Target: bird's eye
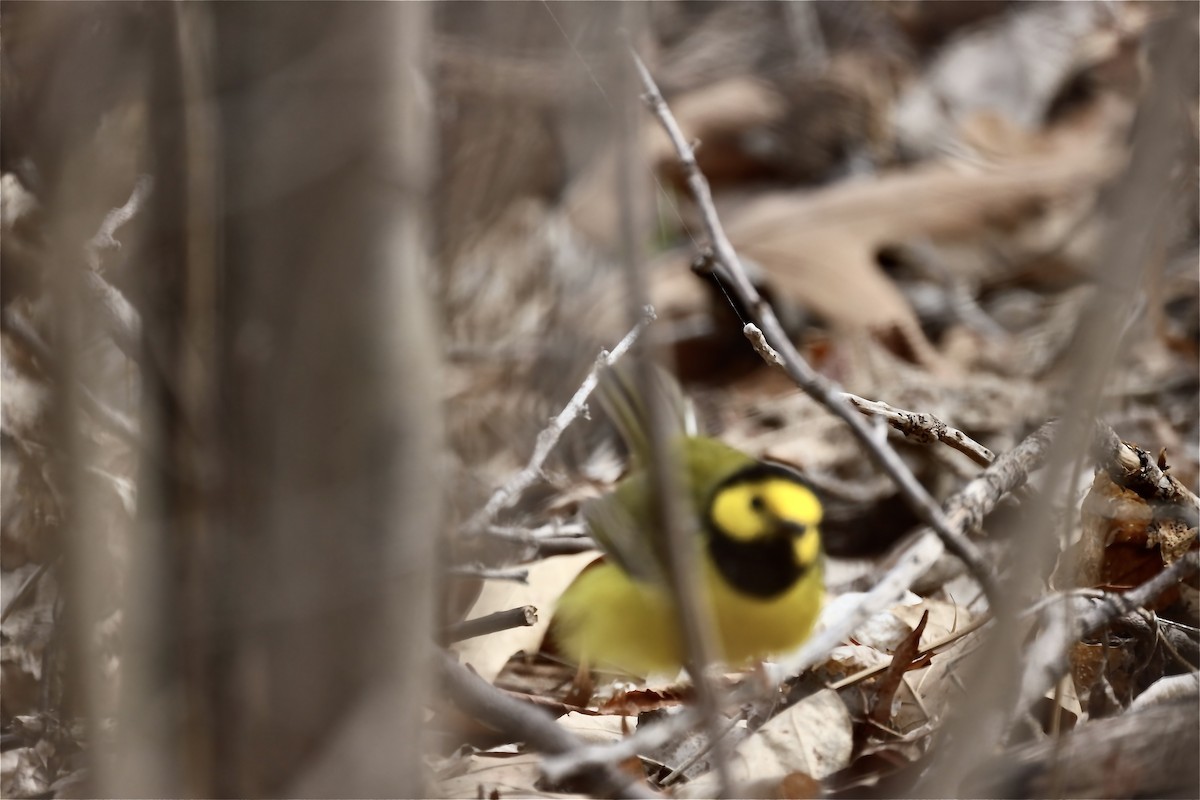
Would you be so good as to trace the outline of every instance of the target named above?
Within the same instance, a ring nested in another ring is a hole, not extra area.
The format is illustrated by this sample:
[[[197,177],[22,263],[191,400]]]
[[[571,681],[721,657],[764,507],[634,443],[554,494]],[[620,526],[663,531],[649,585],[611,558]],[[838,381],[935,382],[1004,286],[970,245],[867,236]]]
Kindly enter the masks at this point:
[[[766,506],[763,498],[759,495],[753,495],[750,501],[750,505],[753,510],[760,513],[766,510]]]

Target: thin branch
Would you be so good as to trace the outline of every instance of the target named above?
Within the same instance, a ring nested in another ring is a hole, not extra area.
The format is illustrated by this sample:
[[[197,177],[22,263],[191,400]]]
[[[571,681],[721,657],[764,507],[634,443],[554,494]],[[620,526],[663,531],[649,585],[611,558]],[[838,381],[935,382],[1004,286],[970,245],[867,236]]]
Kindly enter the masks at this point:
[[[983,588],[994,608],[999,606],[1000,593],[993,571],[977,547],[966,538],[953,530],[938,505],[891,447],[874,436],[870,427],[843,396],[841,390],[810,367],[791,343],[771,306],[759,294],[747,275],[717,216],[709,185],[696,163],[693,147],[687,141],[648,70],[636,52],[631,52],[645,90],[644,100],[664,129],[676,150],[690,191],[700,211],[713,252],[711,262],[715,277],[730,288],[764,334],[765,340],[779,354],[786,372],[800,388],[848,424],[873,461],[895,481],[900,492],[920,518],[941,538],[948,550],[962,560]]]
[[[587,400],[596,387],[600,370],[613,364],[625,354],[656,316],[652,307],[646,306],[641,319],[611,352],[602,351],[593,367],[567,405],[538,436],[534,450],[526,466],[492,495],[486,504],[468,520],[463,531],[468,535],[478,535],[488,528],[499,512],[515,503],[522,493],[541,477],[543,464],[568,426],[586,409]]]
[[[83,247],[88,270],[85,274],[85,285],[89,293],[99,304],[101,320],[121,351],[136,364],[141,360],[141,334],[142,326],[139,313],[119,290],[110,284],[102,275],[102,254],[104,250],[117,248],[121,245],[114,237],[117,230],[133,218],[151,191],[152,179],[148,176],[139,176],[129,200],[122,206],[111,210],[106,216],[96,234]]]
[[[482,679],[444,651],[439,653],[440,673],[455,703],[468,715],[508,735],[515,741],[523,741],[535,749],[548,754],[564,754],[587,748],[585,742],[559,725],[544,711],[507,695]],[[598,764],[577,772],[579,778],[588,784],[589,789],[602,796],[637,798],[658,797],[610,764]]]
[[[125,204],[108,212],[96,234],[84,245],[89,269],[96,271],[100,270],[103,250],[120,248],[120,242],[115,239],[115,233],[135,216],[152,189],[153,181],[148,175],[140,175],[136,181],[131,195]]]
[[[518,560],[523,561],[531,561],[554,556],[575,554],[598,549],[597,545],[582,525],[564,525],[557,522],[533,528],[492,525],[485,532],[488,537],[523,546],[524,550]]]
[[[995,459],[994,453],[973,440],[962,431],[952,427],[931,414],[898,409],[884,402],[868,400],[844,391],[840,396],[864,414],[883,418],[903,435],[920,443],[942,442],[967,456],[981,466],[986,467]],[[770,365],[786,369],[784,359],[767,341],[761,329],[753,323],[747,323],[743,329],[743,333],[760,357]]]
[[[40,564],[25,580],[0,613],[0,624],[7,620],[10,614],[22,604],[32,593],[37,584],[50,567],[59,562],[57,558]]]
[[[895,429],[908,438],[920,443],[941,442],[962,453],[981,466],[986,467],[994,461],[996,455],[987,448],[973,440],[962,431],[952,427],[932,414],[898,409],[885,402],[868,400],[850,393],[843,393],[842,397],[864,414],[883,418]]]
[[[493,613],[474,619],[462,621],[447,627],[445,635],[447,641],[456,642],[519,627],[529,627],[535,625],[538,619],[536,606],[527,605]]]
[[[721,693],[708,668],[718,658],[717,637],[711,601],[698,579],[702,576],[701,552],[696,546],[699,522],[687,498],[691,496],[680,477],[686,473],[673,446],[674,434],[668,426],[669,411],[662,393],[653,391],[655,367],[647,357],[635,362],[637,387],[644,398],[647,412],[648,471],[651,522],[660,532],[660,539],[665,545],[667,583],[684,644],[685,663],[696,692],[696,703],[709,744],[720,797],[737,796],[729,764],[729,750],[720,719]],[[649,303],[648,291],[638,244],[642,239],[637,226],[639,196],[635,191],[638,170],[636,145],[639,128],[639,110],[634,99],[638,80],[626,60],[617,62],[621,102],[618,108],[617,179],[621,259],[632,303]],[[631,5],[622,10],[629,29],[634,29]]]
[[[447,574],[453,577],[472,578],[491,580],[509,581],[524,584],[528,582],[528,570],[522,569],[514,569],[492,568],[477,563],[475,564],[466,564],[454,565],[447,568]]]

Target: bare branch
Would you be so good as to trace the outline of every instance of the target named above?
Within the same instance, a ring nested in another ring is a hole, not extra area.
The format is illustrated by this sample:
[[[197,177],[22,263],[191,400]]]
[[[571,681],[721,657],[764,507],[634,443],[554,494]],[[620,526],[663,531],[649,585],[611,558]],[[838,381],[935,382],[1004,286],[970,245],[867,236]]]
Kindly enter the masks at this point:
[[[509,581],[522,584],[527,584],[529,571],[525,569],[504,569],[487,567],[481,564],[474,564],[466,564],[454,565],[447,568],[447,574],[453,577],[472,578],[487,580]]]
[[[951,528],[941,509],[892,448],[875,437],[867,424],[842,395],[841,390],[810,367],[792,344],[769,303],[762,298],[748,277],[717,216],[709,185],[696,163],[693,147],[684,136],[648,70],[634,51],[632,56],[641,76],[647,105],[665,130],[676,150],[690,191],[699,208],[713,252],[709,264],[718,280],[729,286],[763,333],[766,341],[782,358],[784,369],[800,388],[848,424],[873,461],[894,480],[899,490],[916,513],[942,539],[948,550],[962,560],[983,588],[993,606],[998,607],[999,591],[992,569],[976,546]]]
[[[150,192],[152,184],[151,177],[143,175],[137,181],[130,197],[124,205],[109,211],[97,232],[84,248],[88,270],[85,275],[85,284],[89,293],[98,301],[102,321],[123,353],[135,362],[140,361],[142,324],[139,313],[118,289],[111,285],[102,275],[102,254],[104,250],[119,247],[119,242],[113,237],[117,230],[133,218]]]
[[[529,627],[535,625],[538,619],[537,610],[534,606],[527,605],[493,613],[477,618],[456,623],[446,629],[446,639],[451,642],[456,642],[518,627]]]
[[[993,452],[973,440],[960,430],[950,426],[932,414],[898,409],[884,402],[868,400],[850,393],[843,393],[842,397],[864,414],[883,418],[895,429],[906,437],[922,443],[939,441],[964,454],[977,464],[986,467],[996,458]]]
[[[592,369],[567,405],[538,436],[533,453],[525,467],[492,495],[484,507],[471,517],[464,526],[466,535],[477,535],[485,531],[499,512],[513,504],[527,488],[535,483],[541,476],[543,464],[566,429],[586,407],[587,400],[596,387],[600,370],[613,364],[625,354],[655,317],[653,307],[647,306],[644,310],[642,318],[611,352],[602,351]]]
[[[98,231],[84,247],[89,269],[96,272],[100,269],[103,250],[119,248],[120,244],[115,238],[115,233],[134,217],[151,190],[153,182],[149,175],[141,175],[137,180],[130,197],[123,206],[112,209],[105,217]]]

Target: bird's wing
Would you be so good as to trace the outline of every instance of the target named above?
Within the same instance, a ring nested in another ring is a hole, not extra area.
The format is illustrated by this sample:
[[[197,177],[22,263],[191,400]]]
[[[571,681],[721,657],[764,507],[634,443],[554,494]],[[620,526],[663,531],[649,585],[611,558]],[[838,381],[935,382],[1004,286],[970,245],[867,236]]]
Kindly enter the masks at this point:
[[[660,423],[665,427],[668,440],[695,435],[696,424],[693,411],[676,379],[669,373],[653,364],[649,371],[650,387],[641,387],[636,359],[625,359],[600,372],[596,395],[605,413],[617,430],[628,450],[634,469],[648,464],[653,451],[649,435],[651,420],[651,402],[659,402],[662,412]]]
[[[662,583],[665,578],[663,562],[655,551],[651,532],[646,531],[649,499],[647,482],[643,474],[635,473],[624,479],[614,492],[586,503],[583,509],[583,515],[590,531],[610,559],[633,578],[647,582]]]

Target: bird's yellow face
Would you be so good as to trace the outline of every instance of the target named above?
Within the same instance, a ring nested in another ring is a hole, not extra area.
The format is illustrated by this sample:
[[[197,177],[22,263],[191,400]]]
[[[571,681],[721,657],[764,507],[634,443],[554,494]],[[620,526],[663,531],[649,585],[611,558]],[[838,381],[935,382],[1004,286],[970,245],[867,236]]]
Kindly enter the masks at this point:
[[[705,520],[709,551],[720,573],[733,587],[749,595],[768,600],[789,589],[815,566],[821,557],[820,523],[823,515],[822,507],[815,494],[796,473],[779,465],[760,463],[739,471],[718,485],[710,499]]]

